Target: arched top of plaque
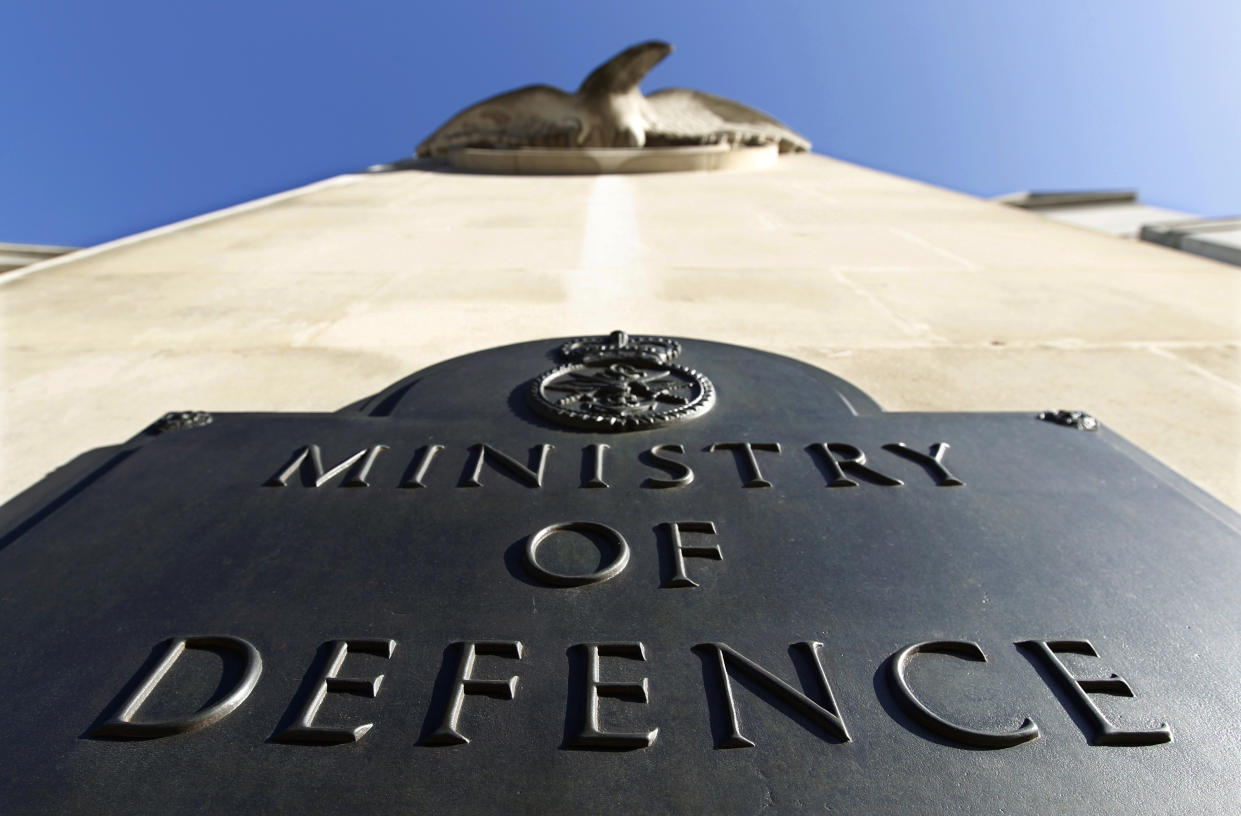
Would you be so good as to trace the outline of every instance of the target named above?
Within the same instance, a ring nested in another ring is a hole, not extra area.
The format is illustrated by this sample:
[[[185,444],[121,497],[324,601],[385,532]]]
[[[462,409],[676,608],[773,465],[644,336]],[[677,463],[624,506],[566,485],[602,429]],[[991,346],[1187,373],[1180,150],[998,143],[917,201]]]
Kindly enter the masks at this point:
[[[606,335],[536,341],[487,350],[449,360],[409,376],[377,394],[341,410],[377,417],[432,419],[450,426],[465,422],[493,425],[521,421],[548,428],[601,433],[639,432],[669,427],[703,428],[779,421],[813,425],[827,418],[874,414],[882,410],[871,398],[845,380],[794,359],[743,347],[705,341],[613,332]]]

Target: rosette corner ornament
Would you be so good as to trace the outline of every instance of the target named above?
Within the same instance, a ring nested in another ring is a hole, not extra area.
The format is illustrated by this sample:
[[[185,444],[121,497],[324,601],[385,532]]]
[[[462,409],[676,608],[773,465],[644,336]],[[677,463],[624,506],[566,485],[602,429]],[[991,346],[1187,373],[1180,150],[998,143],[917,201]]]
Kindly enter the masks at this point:
[[[558,352],[563,364],[533,379],[527,398],[532,409],[541,416],[556,423],[576,428],[607,432],[621,432],[656,428],[693,419],[707,412],[715,403],[715,388],[707,377],[694,369],[672,362],[681,352],[681,345],[670,338],[628,335],[620,330],[607,336],[575,339],[562,345]]]

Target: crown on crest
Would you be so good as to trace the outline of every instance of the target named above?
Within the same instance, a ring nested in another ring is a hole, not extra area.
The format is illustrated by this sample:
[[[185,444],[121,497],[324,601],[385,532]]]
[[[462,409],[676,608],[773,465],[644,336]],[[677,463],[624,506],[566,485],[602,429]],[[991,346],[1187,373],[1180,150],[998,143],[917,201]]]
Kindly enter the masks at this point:
[[[680,343],[668,338],[644,336],[630,336],[618,330],[605,337],[578,338],[563,344],[559,349],[560,357],[567,362],[589,363],[602,360],[639,359],[660,363],[669,362],[681,353]]]

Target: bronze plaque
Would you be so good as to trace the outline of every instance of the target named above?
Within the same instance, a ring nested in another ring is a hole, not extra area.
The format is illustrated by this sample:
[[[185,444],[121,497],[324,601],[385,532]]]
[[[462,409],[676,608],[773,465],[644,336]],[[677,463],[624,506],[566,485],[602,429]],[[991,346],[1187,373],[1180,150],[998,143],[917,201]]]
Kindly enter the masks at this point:
[[[748,348],[619,333],[508,346],[445,362],[334,414],[171,413],[123,446],[87,453],[3,507],[0,558],[4,812],[717,813],[1235,813],[1241,805],[1238,668],[1241,664],[1241,544],[1237,515],[1083,413],[885,413],[858,389],[820,369]]]

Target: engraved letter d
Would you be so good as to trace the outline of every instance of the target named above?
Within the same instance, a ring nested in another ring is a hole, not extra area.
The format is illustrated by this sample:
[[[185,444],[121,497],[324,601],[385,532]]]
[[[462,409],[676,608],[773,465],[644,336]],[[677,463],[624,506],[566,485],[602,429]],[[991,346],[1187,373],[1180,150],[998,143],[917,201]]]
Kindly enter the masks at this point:
[[[101,724],[91,732],[90,736],[135,739],[154,739],[204,728],[221,720],[241,705],[256,685],[262,669],[261,658],[256,648],[244,639],[226,636],[175,637],[168,640],[166,650],[151,670],[138,684],[113,717]],[[221,698],[188,716],[154,722],[134,722],[133,717],[186,649],[198,649],[238,655],[242,661],[241,672],[233,687]]]

